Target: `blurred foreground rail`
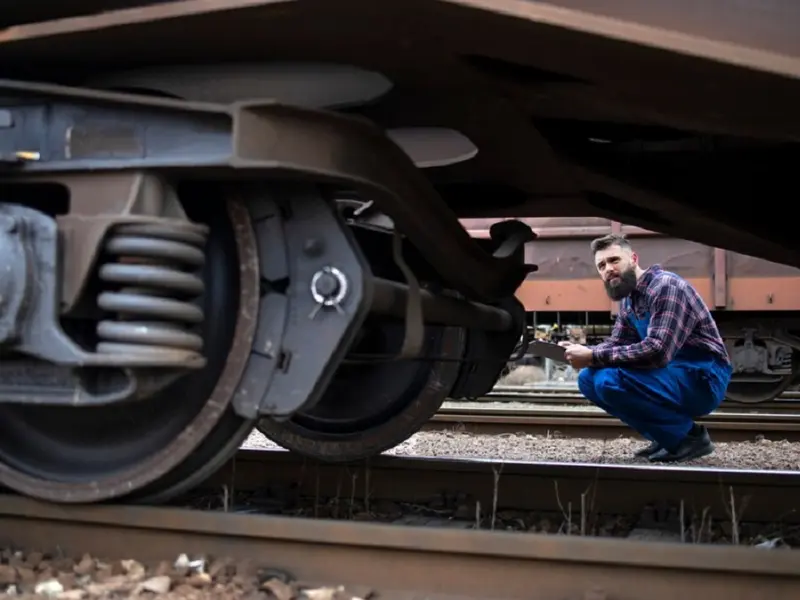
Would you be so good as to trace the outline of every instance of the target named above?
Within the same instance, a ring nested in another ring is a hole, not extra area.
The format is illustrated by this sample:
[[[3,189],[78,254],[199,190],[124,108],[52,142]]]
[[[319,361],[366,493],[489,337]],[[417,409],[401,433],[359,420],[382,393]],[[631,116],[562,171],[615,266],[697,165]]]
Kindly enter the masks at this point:
[[[683,594],[713,600],[765,597],[777,600],[795,599],[800,591],[800,553],[724,545],[684,544],[584,536],[466,530],[462,527],[415,527],[359,522],[346,514],[339,520],[269,515],[245,499],[273,494],[308,496],[320,502],[337,495],[348,501],[362,502],[366,492],[374,505],[382,498],[396,501],[423,502],[448,493],[467,495],[492,510],[560,508],[567,503],[580,507],[580,497],[592,491],[594,510],[637,511],[657,498],[662,504],[681,500],[686,510],[706,507],[710,514],[727,515],[731,488],[737,497],[749,496],[748,518],[775,521],[782,514],[792,516],[800,493],[799,474],[623,466],[506,463],[466,460],[412,459],[383,456],[367,465],[311,464],[286,452],[244,451],[183,502],[207,508],[122,506],[53,506],[10,495],[0,495],[0,539],[7,547],[38,550],[79,557],[84,553],[111,559],[133,559],[151,565],[183,554],[253,562],[310,586],[340,586],[361,591],[329,598],[408,598],[410,593],[431,598],[505,598],[670,600]]]
[[[20,497],[1,497],[0,502],[0,528],[3,538],[18,547],[33,548],[74,556],[87,553],[107,559],[131,559],[148,564],[173,559],[185,551],[192,556],[205,555],[258,563],[265,569],[284,571],[315,588],[324,584],[330,591],[341,585],[369,591],[360,595],[326,597],[408,598],[410,593],[428,598],[522,598],[555,599],[574,598],[672,600],[682,594],[713,600],[762,597],[774,600],[795,600],[800,589],[800,555],[793,552],[766,552],[757,549],[584,538],[400,527],[388,525],[163,508],[116,506],[71,507],[43,505]]]

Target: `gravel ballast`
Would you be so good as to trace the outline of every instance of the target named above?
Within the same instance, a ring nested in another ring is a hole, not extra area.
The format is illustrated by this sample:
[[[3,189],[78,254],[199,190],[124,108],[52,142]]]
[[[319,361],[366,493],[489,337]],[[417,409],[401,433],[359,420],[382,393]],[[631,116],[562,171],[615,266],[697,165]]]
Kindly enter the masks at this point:
[[[572,462],[603,464],[649,464],[645,459],[635,458],[631,455],[646,444],[634,437],[622,437],[611,440],[583,439],[569,437],[539,436],[525,434],[485,435],[451,431],[417,432],[403,443],[385,453],[390,455],[409,456],[496,459],[498,460]],[[760,439],[752,442],[738,442],[716,443],[716,450],[712,455],[682,464],[682,466],[709,467],[756,470],[800,470],[800,443]],[[242,447],[246,449],[277,449],[280,448],[257,431],[253,431]]]
[[[365,600],[373,595],[372,590],[349,590],[343,586],[323,586],[295,581],[288,573],[261,565],[257,562],[236,561],[226,558],[215,558],[181,555],[173,562],[146,564],[133,559],[121,560],[107,560],[87,554],[75,557],[32,551],[24,551],[0,548],[0,598],[63,600],[106,600],[123,598],[201,600],[230,600],[244,598],[253,600]]]

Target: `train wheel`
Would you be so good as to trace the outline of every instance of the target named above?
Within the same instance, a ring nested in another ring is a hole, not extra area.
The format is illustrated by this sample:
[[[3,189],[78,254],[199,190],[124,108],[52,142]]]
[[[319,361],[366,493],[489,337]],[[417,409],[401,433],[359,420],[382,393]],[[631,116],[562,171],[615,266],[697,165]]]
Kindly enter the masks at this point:
[[[465,329],[450,327],[428,327],[425,352],[421,360],[390,361],[373,365],[355,364],[341,366],[320,402],[310,410],[293,415],[291,419],[281,422],[262,418],[257,427],[265,436],[287,449],[309,457],[330,462],[344,462],[363,459],[376,455],[401,443],[410,437],[435,415],[457,379],[460,363],[456,361],[463,356],[466,334]],[[403,341],[404,325],[384,322],[365,326],[364,335],[354,351],[360,354],[368,352],[385,353],[397,352]],[[424,358],[438,356],[454,359],[437,361]]]
[[[800,382],[800,354],[796,351],[792,353],[791,364],[791,373],[787,375],[763,375],[750,378],[735,375],[729,384],[726,392],[725,401],[741,404],[758,404],[778,400],[781,395],[789,390]]]
[[[231,400],[249,355],[258,301],[257,283],[258,267],[257,261],[239,261],[239,256],[256,253],[243,245],[255,243],[234,233],[234,227],[251,227],[247,210],[236,202],[222,203],[215,198],[193,196],[184,208],[191,219],[211,225],[203,274],[206,288],[202,301],[205,315],[204,330],[207,367],[183,377],[158,394],[122,405],[83,408],[0,405],[0,483],[29,496],[56,502],[94,502],[122,497],[150,501],[179,493],[214,471],[238,448],[255,424],[232,413]]]
[[[740,382],[732,381],[727,388],[725,401],[745,404],[756,404],[775,401],[786,391],[800,380],[797,376],[792,375],[777,380],[773,382]]]

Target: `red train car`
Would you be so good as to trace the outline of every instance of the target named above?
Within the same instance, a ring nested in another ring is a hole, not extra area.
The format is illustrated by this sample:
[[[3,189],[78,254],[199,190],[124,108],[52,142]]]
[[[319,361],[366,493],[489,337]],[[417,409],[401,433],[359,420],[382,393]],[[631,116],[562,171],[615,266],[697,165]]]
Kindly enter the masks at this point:
[[[728,393],[728,400],[751,403],[769,401],[787,389],[800,383],[800,269],[774,263],[741,254],[666,236],[650,231],[601,218],[550,218],[546,219],[520,219],[532,227],[539,237],[526,248],[526,259],[539,267],[518,290],[517,295],[528,311],[531,325],[538,327],[550,326],[559,331],[578,328],[589,343],[609,334],[617,304],[608,299],[595,268],[589,246],[590,240],[614,231],[630,238],[644,266],[656,263],[688,279],[697,289],[711,309],[725,339],[734,364],[734,374]],[[466,219],[461,222],[473,237],[487,237],[492,219]]]

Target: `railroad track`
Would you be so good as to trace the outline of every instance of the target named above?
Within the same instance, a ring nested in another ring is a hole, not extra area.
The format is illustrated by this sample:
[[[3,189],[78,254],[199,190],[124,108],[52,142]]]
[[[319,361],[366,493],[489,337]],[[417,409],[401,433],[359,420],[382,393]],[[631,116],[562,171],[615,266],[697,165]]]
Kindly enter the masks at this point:
[[[311,464],[286,452],[243,451],[191,495],[169,507],[97,506],[53,506],[10,495],[0,495],[0,536],[5,544],[19,549],[60,553],[51,564],[64,566],[65,556],[80,557],[86,553],[105,559],[135,559],[147,565],[171,561],[182,553],[228,559],[234,564],[249,563],[253,575],[248,581],[240,567],[237,583],[229,583],[223,573],[219,585],[244,590],[278,579],[289,582],[288,590],[296,592],[295,577],[316,590],[314,598],[333,598],[332,589],[341,585],[351,592],[338,598],[364,598],[375,592],[383,599],[419,596],[431,598],[566,598],[668,600],[683,594],[712,600],[751,597],[793,600],[800,590],[800,553],[718,544],[697,544],[499,531],[522,519],[519,512],[550,510],[563,515],[565,505],[573,511],[591,491],[592,510],[637,516],[640,525],[666,531],[675,523],[658,515],[669,513],[668,504],[680,501],[686,512],[699,508],[718,521],[726,518],[728,491],[751,498],[746,510],[751,520],[796,522],[794,514],[800,488],[799,474],[606,465],[574,465],[380,457],[366,465]],[[364,511],[367,490],[375,514],[380,502],[429,507],[429,519],[442,521],[428,527],[357,521],[345,508]],[[446,504],[449,496],[466,498],[484,507],[484,528],[496,515],[494,531],[465,530],[475,519],[468,515],[453,516],[430,499]],[[306,511],[332,507],[335,498],[343,512],[337,518],[309,519]],[[195,594],[202,593],[202,581],[193,583]],[[646,504],[656,498],[661,502],[648,510]],[[122,580],[132,567],[123,564]],[[276,498],[287,505],[279,509]]]
[[[559,434],[572,437],[608,439],[622,435],[636,435],[617,419],[596,408],[572,385],[538,385],[532,386],[496,386],[490,394],[467,402],[446,402],[424,429],[430,431],[453,429],[482,434],[498,434],[521,433],[535,435]],[[782,439],[800,442],[800,392],[791,391],[785,393],[773,402],[750,405],[734,403],[723,404],[716,412],[699,421],[712,431],[717,441],[749,441],[761,436],[767,439]],[[487,406],[487,404],[499,404],[508,406]]]
[[[474,433],[496,435],[519,433],[534,435],[560,434],[565,436],[600,439],[611,439],[620,435],[635,436],[634,432],[622,422],[598,409],[555,408],[548,406],[517,408],[474,406],[464,406],[465,403],[445,403],[435,416],[423,428],[424,432],[452,429]],[[697,421],[706,425],[716,441],[728,442],[754,440],[761,436],[767,439],[783,439],[795,442],[800,440],[800,412],[735,412],[729,409],[719,411]]]
[[[511,385],[499,384],[495,386],[489,396],[496,393],[500,394],[513,393],[529,394],[534,393],[556,393],[567,392],[576,394],[580,394],[577,383],[573,382],[544,382],[527,385]],[[782,399],[789,399],[800,400],[800,389],[789,389],[778,396]]]
[[[488,403],[492,402],[544,404],[588,406],[592,404],[579,392],[576,386],[539,385],[535,386],[496,386],[488,395],[471,400],[477,403]],[[727,411],[740,412],[747,411],[772,412],[800,412],[800,391],[789,391],[782,394],[773,402],[750,404],[727,402],[722,404],[719,411]]]

